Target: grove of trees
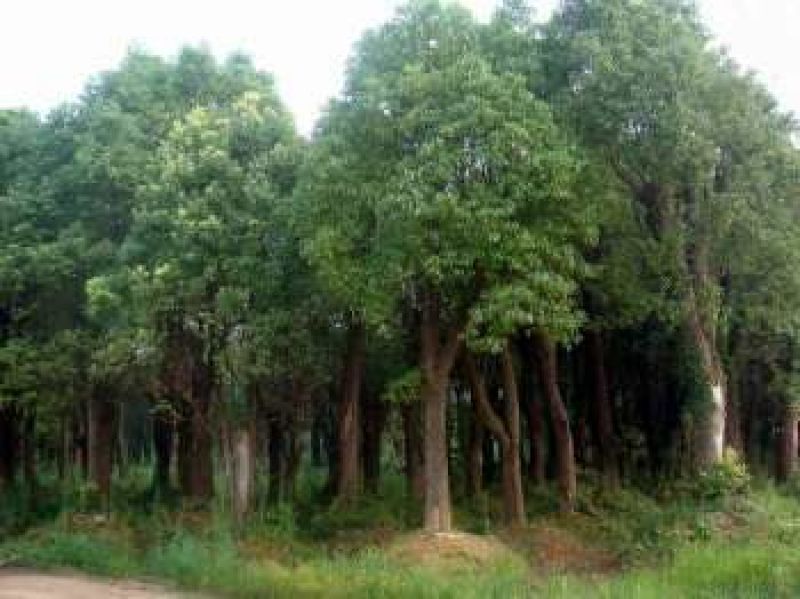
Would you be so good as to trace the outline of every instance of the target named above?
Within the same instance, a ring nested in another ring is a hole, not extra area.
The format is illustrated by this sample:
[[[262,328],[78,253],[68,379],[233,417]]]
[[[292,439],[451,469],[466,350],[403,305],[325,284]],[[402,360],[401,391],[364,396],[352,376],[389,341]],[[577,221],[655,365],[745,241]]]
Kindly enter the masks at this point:
[[[236,519],[243,522],[257,501],[291,503],[302,468],[325,470],[324,500],[343,506],[379,491],[383,477],[402,472],[426,531],[451,530],[453,505],[485,493],[499,493],[508,526],[524,525],[526,493],[539,486],[555,485],[561,511],[574,511],[582,479],[596,477],[610,488],[700,475],[735,454],[753,470],[788,480],[797,471],[800,404],[800,270],[800,154],[794,142],[796,123],[755,78],[714,47],[689,0],[566,0],[547,23],[538,23],[523,0],[507,0],[488,23],[477,22],[465,8],[435,0],[413,0],[356,45],[341,95],[330,102],[308,141],[299,136],[271,78],[239,54],[219,63],[206,49],[185,48],[173,61],[133,50],[118,69],[96,76],[78,99],[42,117],[26,111],[0,110],[0,494],[22,488],[33,506],[45,471],[67,484],[88,480],[105,508],[111,505],[114,477],[134,463],[152,465],[150,499],[206,507],[214,496],[226,496]]]

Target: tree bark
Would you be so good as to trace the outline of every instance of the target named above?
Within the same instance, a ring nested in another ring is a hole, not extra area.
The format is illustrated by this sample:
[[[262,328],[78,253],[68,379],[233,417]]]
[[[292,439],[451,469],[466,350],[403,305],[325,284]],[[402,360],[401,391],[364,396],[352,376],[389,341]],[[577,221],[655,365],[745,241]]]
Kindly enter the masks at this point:
[[[281,499],[282,492],[281,487],[282,476],[283,438],[283,429],[277,417],[273,415],[268,424],[268,440],[269,472],[269,478],[268,499],[270,503],[274,504],[278,503]]]
[[[171,413],[165,413],[162,409],[153,414],[152,429],[153,447],[155,460],[154,465],[152,488],[153,495],[156,501],[162,500],[170,494],[170,473],[172,457],[174,432],[174,422]]]
[[[405,461],[405,469],[408,491],[411,496],[418,500],[423,500],[425,491],[422,438],[422,427],[421,402],[403,406],[403,417]]]
[[[255,477],[254,436],[252,427],[246,423],[235,428],[232,434],[232,450],[233,460],[232,493],[233,515],[237,525],[242,526],[251,509],[254,483]]]
[[[379,398],[372,394],[368,394],[365,398],[364,404],[363,433],[363,474],[364,486],[367,491],[374,494],[378,492],[381,467],[382,439],[387,413],[387,406]]]
[[[483,488],[483,457],[484,427],[478,411],[477,402],[473,399],[471,402],[471,409],[470,430],[467,460],[467,481],[466,492],[468,497],[474,497],[480,494]]]
[[[798,455],[798,423],[800,420],[800,407],[794,404],[787,403],[783,408],[781,432],[778,442],[778,454],[776,474],[779,482],[788,482],[797,471]]]
[[[462,344],[463,327],[451,326],[446,332],[444,345],[439,340],[440,332],[438,306],[434,298],[428,295],[423,303],[420,327],[420,362],[422,377],[421,397],[423,406],[424,426],[424,462],[425,484],[424,527],[428,532],[446,532],[451,529],[452,523],[448,460],[446,418],[447,392],[450,374]]]
[[[507,516],[509,524],[516,527],[524,526],[526,518],[522,485],[520,450],[520,422],[519,393],[513,361],[513,357],[509,346],[506,345],[502,357],[502,365],[504,386],[505,420],[508,441],[508,445],[504,446],[503,467],[503,482]]]
[[[698,469],[705,470],[722,459],[724,447],[726,412],[726,384],[720,356],[716,344],[716,337],[712,324],[707,323],[701,315],[701,310],[693,293],[690,300],[689,326],[691,338],[700,357],[702,374],[704,378],[703,383],[707,388],[709,402],[702,410],[697,422],[695,438],[695,464]]]
[[[509,526],[515,527],[524,525],[525,521],[524,499],[521,478],[521,464],[519,450],[519,395],[510,350],[506,347],[502,356],[502,365],[504,392],[505,422],[491,406],[485,381],[474,358],[469,352],[465,352],[464,365],[478,414],[486,428],[499,440],[502,450],[502,483],[506,521]]]
[[[12,485],[15,480],[17,468],[19,435],[18,432],[18,421],[17,412],[13,404],[0,404],[0,491]]]
[[[104,509],[110,509],[111,482],[113,462],[114,434],[114,406],[107,396],[108,390],[105,386],[99,385],[94,389],[89,404],[89,433],[88,437],[90,478],[97,488]]]
[[[338,444],[338,481],[337,496],[340,501],[349,502],[360,493],[360,479],[359,475],[360,465],[360,399],[362,387],[366,344],[366,331],[362,324],[351,324],[344,361],[337,418]]]
[[[590,329],[585,332],[585,342],[588,366],[592,374],[595,425],[600,456],[600,466],[604,480],[609,487],[616,488],[619,484],[619,463],[618,446],[613,424],[613,410],[611,402],[605,360],[605,355],[602,336],[598,330]]]
[[[560,510],[565,513],[570,513],[574,511],[575,507],[577,488],[577,479],[572,436],[570,428],[569,416],[561,395],[558,380],[557,358],[556,345],[546,334],[538,332],[533,335],[533,340],[537,367],[544,397],[547,399],[555,441]]]

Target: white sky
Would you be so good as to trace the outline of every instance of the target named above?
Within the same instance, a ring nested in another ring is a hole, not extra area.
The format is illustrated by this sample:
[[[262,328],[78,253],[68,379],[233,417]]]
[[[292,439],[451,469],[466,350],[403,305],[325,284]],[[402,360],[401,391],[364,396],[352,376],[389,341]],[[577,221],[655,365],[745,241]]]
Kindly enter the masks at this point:
[[[0,15],[0,108],[25,106],[44,112],[63,101],[75,99],[90,76],[117,66],[132,43],[158,55],[173,56],[183,44],[207,43],[219,57],[240,50],[252,56],[258,67],[275,74],[280,93],[296,117],[300,132],[309,133],[322,105],[340,90],[345,62],[353,44],[365,30],[389,18],[401,0],[133,0],[2,0]],[[756,70],[784,107],[800,115],[800,70],[795,66],[800,44],[796,31],[800,18],[800,0],[698,0],[706,20],[712,31],[742,65]],[[482,18],[488,17],[500,0],[460,0]],[[540,15],[546,15],[559,0],[532,0]]]

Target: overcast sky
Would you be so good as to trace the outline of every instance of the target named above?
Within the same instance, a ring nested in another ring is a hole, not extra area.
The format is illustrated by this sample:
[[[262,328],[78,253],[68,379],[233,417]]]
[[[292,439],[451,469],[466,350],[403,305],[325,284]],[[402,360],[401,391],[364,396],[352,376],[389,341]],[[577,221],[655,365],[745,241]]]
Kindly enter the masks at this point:
[[[97,72],[115,67],[132,44],[161,55],[174,56],[181,45],[205,42],[221,57],[237,50],[251,55],[258,66],[275,74],[281,95],[295,115],[301,132],[309,133],[321,106],[340,90],[344,65],[352,45],[364,30],[388,19],[401,0],[132,0],[3,0],[0,24],[0,108],[25,106],[43,112],[63,101],[76,99],[87,79]],[[800,70],[795,66],[800,47],[796,31],[800,20],[800,0],[699,0],[705,20],[719,40],[742,65],[756,70],[785,108],[800,114]],[[461,0],[481,18],[487,18],[500,0]],[[540,16],[548,14],[559,0],[532,0]]]

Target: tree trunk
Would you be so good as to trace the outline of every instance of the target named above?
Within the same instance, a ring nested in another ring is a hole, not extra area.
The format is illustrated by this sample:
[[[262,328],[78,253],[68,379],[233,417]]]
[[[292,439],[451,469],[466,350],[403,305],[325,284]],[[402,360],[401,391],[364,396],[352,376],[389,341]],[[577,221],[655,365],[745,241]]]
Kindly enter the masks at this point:
[[[445,420],[447,380],[440,378],[424,382],[422,394],[424,421],[424,465],[425,489],[424,528],[431,532],[445,532],[451,529],[451,508],[446,440],[446,425]]]
[[[36,442],[36,423],[35,412],[31,411],[23,414],[22,423],[22,463],[24,479],[28,497],[28,509],[33,512],[37,511],[38,505],[38,490],[37,467]]]
[[[405,460],[405,469],[408,491],[411,496],[418,500],[424,500],[425,485],[423,464],[422,427],[421,405],[417,403],[403,406],[403,417]]]
[[[543,393],[548,403],[555,442],[557,469],[557,476],[561,511],[567,513],[574,512],[577,488],[575,457],[568,412],[561,396],[558,382],[557,355],[555,343],[543,333],[536,333],[533,337],[534,348],[537,359],[536,364]]]
[[[172,457],[174,430],[174,422],[171,413],[165,413],[162,409],[153,414],[152,429],[153,448],[155,457],[152,487],[153,496],[157,502],[169,496],[170,490],[170,473]]]
[[[726,395],[725,380],[712,326],[705,324],[700,314],[700,308],[696,305],[697,299],[692,295],[690,310],[690,321],[689,325],[691,338],[700,357],[704,384],[708,390],[708,404],[704,406],[698,419],[695,431],[695,464],[698,469],[705,470],[722,459],[724,447],[726,410]]]
[[[797,471],[798,455],[798,422],[800,419],[800,407],[794,404],[789,403],[783,408],[781,432],[778,442],[777,479],[781,482],[788,482]]]
[[[273,415],[269,422],[268,429],[269,480],[268,499],[270,503],[275,504],[281,500],[282,463],[283,451],[283,429],[277,417]]]
[[[232,451],[233,459],[232,494],[233,514],[237,525],[242,526],[251,508],[255,475],[254,443],[252,427],[246,424],[235,428],[232,434]]]
[[[484,427],[480,417],[474,397],[471,401],[472,412],[471,410],[470,429],[467,462],[467,496],[474,497],[481,493],[483,486],[483,457]]]
[[[502,356],[502,367],[504,390],[505,422],[491,406],[485,381],[476,361],[469,352],[465,352],[464,366],[478,413],[484,425],[499,440],[502,450],[502,483],[506,521],[509,526],[515,527],[524,525],[525,521],[524,501],[521,478],[521,466],[519,450],[519,397],[510,349],[506,348]]]
[[[19,441],[17,412],[13,404],[0,404],[0,491],[10,486],[14,483],[17,467],[17,450]]]
[[[89,448],[89,462],[90,478],[97,488],[102,504],[102,508],[106,510],[110,509],[111,480],[113,464],[114,432],[114,406],[107,396],[108,389],[102,385],[96,387],[89,402],[88,444]]]
[[[446,532],[451,529],[452,523],[448,460],[446,412],[449,377],[462,343],[463,327],[451,326],[447,331],[444,346],[439,340],[440,333],[438,303],[434,297],[428,296],[423,301],[420,326],[420,368],[422,375],[421,397],[423,406],[424,426],[424,462],[425,484],[424,527],[428,532]]]
[[[530,394],[527,403],[528,433],[530,448],[530,453],[528,465],[529,478],[537,485],[544,484],[546,477],[546,449],[547,445],[545,437],[543,405],[542,401],[538,394],[534,392]]]
[[[360,490],[359,470],[361,465],[359,453],[360,445],[360,418],[359,411],[365,359],[366,331],[362,324],[353,324],[350,328],[344,362],[337,418],[338,440],[338,481],[337,496],[340,501],[348,502],[357,496]]]
[[[212,389],[212,378],[210,367],[205,364],[196,364],[196,369],[193,377],[191,409],[192,445],[191,498],[196,501],[204,503],[211,499],[213,492],[212,430],[210,418],[210,412]]]
[[[605,361],[605,355],[602,337],[599,331],[590,328],[585,334],[585,340],[588,366],[592,374],[595,426],[597,433],[598,447],[600,455],[600,467],[607,485],[615,489],[619,484],[619,460],[617,443],[613,423],[613,410],[609,390]]]
[[[503,483],[507,517],[510,525],[515,527],[524,525],[526,519],[522,486],[520,451],[520,428],[519,395],[511,350],[507,344],[502,355],[502,365],[504,386],[505,420],[508,443],[504,448],[503,463]]]
[[[387,413],[387,406],[379,398],[372,394],[366,395],[363,423],[363,476],[365,489],[369,492],[374,494],[378,492],[380,479],[382,439]]]

